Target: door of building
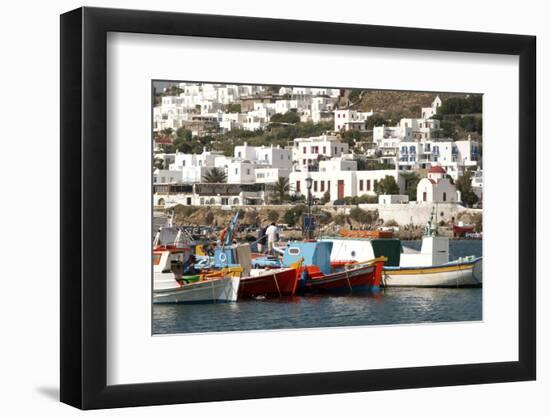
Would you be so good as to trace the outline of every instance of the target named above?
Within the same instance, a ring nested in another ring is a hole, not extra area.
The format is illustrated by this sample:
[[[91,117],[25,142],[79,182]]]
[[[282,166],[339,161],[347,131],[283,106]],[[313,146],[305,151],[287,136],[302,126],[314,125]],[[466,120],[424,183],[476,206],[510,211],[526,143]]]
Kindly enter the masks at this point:
[[[337,187],[337,189],[338,199],[341,200],[344,198],[344,181],[342,180],[338,180]]]

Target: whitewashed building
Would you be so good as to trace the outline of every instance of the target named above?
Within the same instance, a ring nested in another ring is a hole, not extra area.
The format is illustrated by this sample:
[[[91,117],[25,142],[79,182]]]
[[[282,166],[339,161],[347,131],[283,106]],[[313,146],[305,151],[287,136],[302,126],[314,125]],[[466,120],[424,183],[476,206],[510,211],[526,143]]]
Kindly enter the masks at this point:
[[[375,188],[379,181],[383,180],[387,176],[393,176],[402,192],[405,185],[399,175],[397,170],[367,170],[363,171],[351,170],[342,170],[320,169],[319,171],[307,172],[301,172],[295,171],[290,173],[289,180],[291,188],[293,194],[299,194],[307,196],[307,178],[312,178],[312,184],[311,193],[314,198],[322,198],[327,191],[330,196],[330,201],[339,200],[349,197],[365,195],[375,195]],[[330,162],[331,161],[322,161],[320,165]]]
[[[429,169],[427,178],[421,179],[417,185],[417,202],[428,203],[460,203],[460,193],[451,182],[447,175],[446,171],[440,166],[434,166]]]
[[[366,131],[366,124],[368,117],[373,116],[373,111],[367,112],[361,112],[349,109],[340,109],[334,111],[334,131],[348,131],[352,130],[361,131]]]
[[[436,113],[437,115],[437,109],[441,106],[442,102],[439,96],[436,96],[430,107],[425,107],[421,109],[421,115],[422,119],[429,119],[435,115]]]
[[[301,138],[296,138],[293,140],[292,155],[292,159],[295,165],[295,169],[305,172],[311,170],[317,170],[319,160],[325,158],[339,157],[348,153],[349,147],[347,143],[341,141],[337,136],[325,134],[317,137]]]

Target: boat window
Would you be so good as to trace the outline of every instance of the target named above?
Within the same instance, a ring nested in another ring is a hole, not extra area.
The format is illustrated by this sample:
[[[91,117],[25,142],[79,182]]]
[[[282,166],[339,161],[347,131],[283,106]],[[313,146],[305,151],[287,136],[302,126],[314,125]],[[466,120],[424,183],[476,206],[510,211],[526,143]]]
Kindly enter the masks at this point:
[[[300,254],[300,248],[289,248],[288,252],[289,252],[290,255],[296,256]]]
[[[355,258],[354,257],[356,256],[356,252],[354,251],[351,252],[351,257]]]
[[[156,253],[154,254],[153,255],[153,265],[159,265],[161,259],[161,255],[160,253]]]

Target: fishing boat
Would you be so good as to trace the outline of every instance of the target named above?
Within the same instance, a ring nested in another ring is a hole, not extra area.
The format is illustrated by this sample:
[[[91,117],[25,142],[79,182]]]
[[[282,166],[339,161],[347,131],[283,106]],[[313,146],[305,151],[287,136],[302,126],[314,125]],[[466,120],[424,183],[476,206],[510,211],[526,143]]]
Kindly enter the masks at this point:
[[[153,303],[210,303],[233,302],[237,300],[240,277],[233,275],[218,277],[198,274],[186,275],[182,274],[182,266],[185,257],[190,250],[185,248],[154,249],[153,256],[154,271],[153,288]]]
[[[468,233],[473,233],[475,228],[475,225],[467,224],[462,223],[464,222],[460,222],[457,224],[453,224],[453,236],[456,237],[463,237]]]
[[[293,296],[296,291],[300,274],[301,262],[288,268],[272,269],[252,269],[250,276],[241,278],[239,289],[239,299],[248,298],[255,298],[260,296],[267,297],[274,297]]]
[[[301,277],[298,289],[300,293],[347,293],[374,292],[379,291],[381,280],[381,273],[385,258],[381,257],[365,262],[345,266],[336,270],[333,269],[330,263],[330,255],[332,247],[332,242],[309,241],[305,242],[290,242],[283,256],[283,264],[288,265],[301,258],[304,265],[301,269]]]
[[[153,303],[206,303],[229,302],[237,301],[238,288],[242,269],[238,268],[225,268],[214,272],[208,271],[196,271],[192,273],[186,273],[184,266],[189,260],[193,253],[192,246],[186,241],[186,237],[180,228],[173,227],[170,218],[167,226],[159,229],[153,241]]]
[[[333,247],[330,255],[332,266],[360,263],[378,256],[384,256],[388,259],[383,268],[381,285],[387,287],[397,286],[414,287],[474,287],[482,285],[482,257],[468,256],[450,261],[449,256],[449,238],[445,236],[439,236],[437,232],[437,223],[432,218],[426,225],[420,252],[403,246],[398,238],[382,238],[378,239],[337,237],[324,237],[319,240],[333,243]]]
[[[481,286],[482,282],[482,263],[480,258],[470,257],[439,265],[430,266],[408,267],[396,267],[388,266],[383,268],[382,285],[386,287],[399,286],[430,287],[472,287]]]

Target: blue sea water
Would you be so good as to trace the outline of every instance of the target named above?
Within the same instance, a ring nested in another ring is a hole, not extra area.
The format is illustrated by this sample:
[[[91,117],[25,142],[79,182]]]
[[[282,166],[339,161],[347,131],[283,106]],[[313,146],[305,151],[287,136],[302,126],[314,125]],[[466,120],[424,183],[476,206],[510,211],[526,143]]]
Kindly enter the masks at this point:
[[[237,303],[185,305],[153,305],[153,334],[219,332],[253,330],[286,329],[420,323],[466,321],[482,321],[482,288],[453,289],[431,288],[387,288],[376,294],[333,296],[311,296],[274,299],[243,301]],[[482,256],[482,242],[478,240],[450,240],[451,259],[469,255]],[[408,241],[403,244],[416,249],[420,248],[421,241]]]

